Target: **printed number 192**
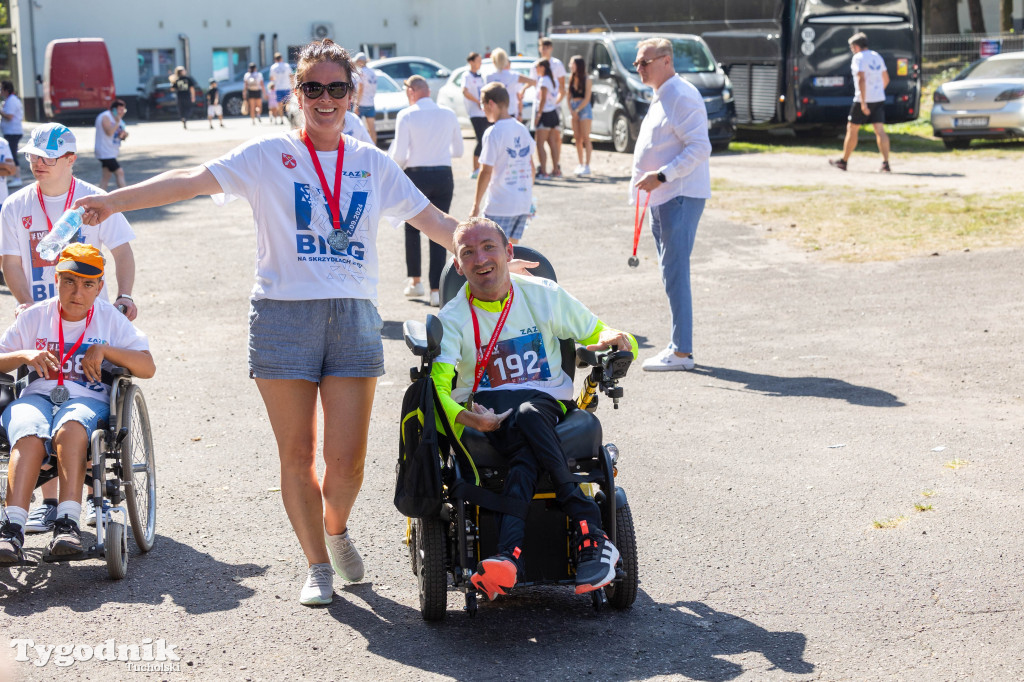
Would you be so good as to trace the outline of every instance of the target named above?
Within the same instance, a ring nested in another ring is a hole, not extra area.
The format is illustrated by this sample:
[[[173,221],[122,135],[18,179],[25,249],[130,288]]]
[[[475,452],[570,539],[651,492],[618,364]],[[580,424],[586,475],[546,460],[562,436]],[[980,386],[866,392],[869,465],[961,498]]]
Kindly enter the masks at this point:
[[[498,357],[494,359],[494,365],[501,374],[501,381],[504,382],[521,377],[525,374],[531,376],[536,376],[538,372],[537,364],[539,360],[538,354],[533,350],[525,352],[522,356],[513,354],[502,357]]]

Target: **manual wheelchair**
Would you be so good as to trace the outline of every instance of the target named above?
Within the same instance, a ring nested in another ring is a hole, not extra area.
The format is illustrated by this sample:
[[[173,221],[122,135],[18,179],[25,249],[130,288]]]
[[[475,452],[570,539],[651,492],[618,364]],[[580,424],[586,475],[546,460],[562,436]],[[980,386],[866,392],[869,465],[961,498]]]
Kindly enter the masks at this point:
[[[90,489],[96,512],[96,541],[79,554],[63,556],[43,555],[42,562],[49,563],[105,558],[108,574],[113,580],[126,577],[128,562],[128,525],[140,551],[147,552],[154,546],[156,521],[156,485],[154,452],[149,416],[141,388],[132,382],[132,375],[124,368],[114,367],[111,372],[103,371],[102,382],[110,386],[110,415],[106,422],[100,421],[90,437],[88,455],[91,465],[87,466],[85,482]],[[0,372],[0,411],[4,410],[37,375],[22,368],[17,379]],[[6,502],[11,446],[4,431],[0,428],[0,502],[5,508]],[[57,476],[56,455],[48,452],[35,485],[36,489]],[[33,561],[26,560],[19,563],[6,564],[0,568],[38,565]],[[7,519],[0,507],[0,518]]]
[[[496,553],[498,504],[487,504],[502,494],[509,459],[495,451],[483,433],[466,427],[460,440],[438,431],[438,449],[442,484],[440,513],[427,517],[407,519],[406,539],[413,572],[417,576],[421,617],[433,622],[446,616],[448,588],[465,593],[465,610],[473,617],[477,610],[477,592],[469,580],[479,561]],[[621,554],[615,580],[604,588],[589,593],[595,610],[610,605],[621,610],[634,604],[638,588],[638,563],[632,515],[624,491],[615,485],[619,452],[614,444],[602,444],[602,425],[592,413],[597,406],[598,390],[617,403],[623,392],[616,382],[625,375],[633,354],[628,351],[612,351],[600,354],[576,348],[573,340],[561,340],[562,369],[573,378],[577,366],[590,368],[578,402],[583,407],[570,410],[555,428],[573,475],[600,509],[605,532]],[[546,472],[540,478],[527,514],[522,573],[513,591],[535,585],[574,584],[576,556],[569,519],[554,502],[554,485]],[[403,327],[405,342],[421,364],[411,369],[412,381],[428,376],[439,353],[443,331],[440,319],[428,314],[426,324],[410,320]],[[449,262],[441,277],[442,306],[460,293],[464,280]],[[531,274],[555,280],[554,270],[546,258],[531,248],[514,246],[515,257],[541,263]]]

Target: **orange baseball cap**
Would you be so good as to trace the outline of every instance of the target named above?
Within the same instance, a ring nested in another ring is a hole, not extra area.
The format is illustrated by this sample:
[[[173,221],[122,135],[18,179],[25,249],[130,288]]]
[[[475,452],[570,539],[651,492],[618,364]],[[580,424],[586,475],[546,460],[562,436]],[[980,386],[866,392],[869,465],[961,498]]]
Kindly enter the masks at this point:
[[[67,272],[86,278],[99,278],[103,276],[105,259],[99,250],[95,247],[85,243],[78,242],[68,245],[61,253],[56,268],[56,273]]]

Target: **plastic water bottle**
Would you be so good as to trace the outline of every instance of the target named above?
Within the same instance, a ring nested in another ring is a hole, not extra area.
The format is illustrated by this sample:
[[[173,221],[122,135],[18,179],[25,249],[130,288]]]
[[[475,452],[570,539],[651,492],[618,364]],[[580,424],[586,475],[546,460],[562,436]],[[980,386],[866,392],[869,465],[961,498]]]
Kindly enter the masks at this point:
[[[51,230],[36,246],[36,251],[44,261],[54,261],[76,235],[83,224],[84,208],[68,209],[58,220]]]

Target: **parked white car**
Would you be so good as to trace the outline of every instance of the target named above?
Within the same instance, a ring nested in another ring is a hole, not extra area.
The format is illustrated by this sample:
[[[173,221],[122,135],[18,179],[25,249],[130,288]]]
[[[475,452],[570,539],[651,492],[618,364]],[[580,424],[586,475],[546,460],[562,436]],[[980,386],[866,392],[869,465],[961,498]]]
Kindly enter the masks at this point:
[[[455,70],[438,92],[437,101],[439,105],[452,109],[456,113],[460,123],[464,127],[471,127],[465,106],[465,100],[462,93],[464,76],[468,70],[468,66],[464,66]],[[529,77],[534,60],[529,58],[510,57],[511,70],[515,73]],[[535,96],[535,87],[529,86],[524,93],[522,120],[531,121]],[[489,58],[482,60],[481,73],[484,77],[495,72],[495,68]],[[514,116],[516,103],[510,102],[510,111]]]
[[[972,139],[1003,139],[1024,137],[1024,51],[994,55],[971,64],[952,81],[943,84],[934,91],[931,119],[934,134],[950,149],[967,149]]]
[[[434,60],[422,57],[395,57],[368,61],[368,65],[379,73],[384,73],[396,82],[400,84],[413,75],[419,75],[426,79],[430,87],[432,99],[436,100],[438,91],[444,84],[451,74],[450,70]]]

